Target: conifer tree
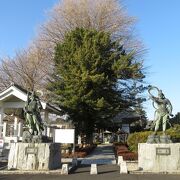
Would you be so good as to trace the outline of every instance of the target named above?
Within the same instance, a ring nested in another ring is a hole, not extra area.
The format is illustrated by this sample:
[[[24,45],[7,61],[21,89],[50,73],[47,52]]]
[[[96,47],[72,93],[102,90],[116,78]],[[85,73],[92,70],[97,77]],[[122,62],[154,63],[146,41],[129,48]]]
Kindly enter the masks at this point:
[[[94,126],[96,121],[102,122],[112,117],[120,111],[132,105],[131,103],[126,100],[127,94],[124,94],[124,86],[121,85],[126,81],[132,79],[137,80],[141,80],[145,77],[142,72],[142,63],[135,60],[133,52],[125,52],[122,46],[119,45],[120,42],[112,41],[109,33],[103,32],[99,32],[96,30],[90,30],[78,28],[66,34],[64,41],[56,45],[54,60],[54,72],[48,87],[56,96],[56,102],[64,111],[68,113],[70,117],[77,125],[78,129],[85,132],[88,138],[91,136]]]

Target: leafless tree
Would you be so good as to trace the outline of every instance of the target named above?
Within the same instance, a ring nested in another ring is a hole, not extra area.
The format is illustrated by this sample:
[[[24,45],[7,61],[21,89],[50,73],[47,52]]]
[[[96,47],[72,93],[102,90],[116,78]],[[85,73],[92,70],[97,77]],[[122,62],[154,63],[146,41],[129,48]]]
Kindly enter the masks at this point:
[[[110,33],[112,37],[118,39],[128,48],[133,49],[137,51],[142,50],[141,42],[136,39],[133,32],[135,18],[128,15],[122,3],[116,0],[60,0],[54,7],[51,11],[48,19],[41,27],[37,36],[34,40],[31,46],[25,50],[21,50],[20,52],[17,52],[15,58],[3,58],[0,65],[0,88],[6,87],[10,82],[14,82],[28,89],[42,89],[46,83],[46,80],[49,74],[51,73],[53,65],[54,48],[56,44],[63,41],[64,36],[67,32],[72,30],[77,27],[81,27],[91,29],[96,29],[100,31],[105,31]]]
[[[81,27],[89,29],[96,29],[100,31],[106,31],[111,33],[113,38],[119,38],[124,44],[133,45],[136,49],[140,44],[140,42],[134,39],[133,31],[135,19],[127,14],[126,10],[122,3],[115,0],[95,0],[97,1],[91,0],[62,0],[55,5],[50,14],[48,21],[42,26],[42,30],[40,35],[42,40],[50,42],[53,44],[59,43],[63,40],[65,33],[76,28],[77,27]]]
[[[47,62],[45,61],[44,52],[43,52],[33,44],[33,45],[26,50],[22,50],[19,52],[17,52],[15,57],[13,58],[5,58],[1,60],[0,73],[0,88],[2,89],[7,86],[11,83],[16,83],[27,89],[32,90],[39,88],[41,84],[43,84],[45,80],[47,73]]]
[[[126,9],[121,1],[113,0],[60,0],[52,9],[49,13],[49,17],[47,21],[41,26],[38,36],[35,41],[41,49],[43,49],[46,54],[46,57],[51,63],[53,58],[54,52],[54,48],[56,44],[62,42],[64,37],[66,33],[76,28],[76,27],[80,27],[90,29],[96,29],[99,31],[105,31],[110,33],[114,39],[119,40],[127,50],[135,50],[137,58],[141,57],[144,51],[144,47],[140,39],[136,36],[134,31],[134,27],[136,20],[135,18],[128,15]]]

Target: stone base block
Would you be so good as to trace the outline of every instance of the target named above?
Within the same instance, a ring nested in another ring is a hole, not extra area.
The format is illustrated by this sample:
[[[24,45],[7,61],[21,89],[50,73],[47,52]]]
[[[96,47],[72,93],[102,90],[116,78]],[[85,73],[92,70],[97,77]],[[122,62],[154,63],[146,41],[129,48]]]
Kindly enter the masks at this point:
[[[61,164],[61,153],[60,144],[50,143],[11,143],[11,146],[8,159],[8,169],[28,170],[48,170],[60,168]]]
[[[69,173],[69,168],[68,164],[64,164],[62,165],[61,174],[66,175],[70,174]]]
[[[118,156],[118,163],[117,163],[119,166],[122,161],[123,163],[123,156]]]
[[[98,174],[97,164],[91,164],[90,174],[93,175],[94,174]]]
[[[170,136],[166,135],[160,135],[162,136],[152,134],[148,136],[147,143],[152,143],[152,144],[156,143],[160,144],[161,142],[163,144],[172,143],[171,138],[170,140]]]
[[[159,144],[151,144],[145,143],[142,143],[138,144],[138,166],[140,170],[154,172],[169,172],[167,173],[175,172],[179,172],[180,170],[180,143]]]
[[[127,169],[127,165],[125,161],[122,161],[120,164],[120,174],[127,174],[128,173]]]

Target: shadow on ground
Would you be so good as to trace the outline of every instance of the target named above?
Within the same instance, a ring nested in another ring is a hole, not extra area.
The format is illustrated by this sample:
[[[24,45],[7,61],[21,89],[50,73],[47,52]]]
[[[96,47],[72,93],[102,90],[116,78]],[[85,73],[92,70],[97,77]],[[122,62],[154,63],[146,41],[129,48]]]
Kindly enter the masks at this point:
[[[117,165],[99,165],[97,166],[98,170],[98,174],[105,174],[110,173],[119,172],[119,169]],[[81,174],[86,173],[90,174],[90,171],[91,165],[84,165],[80,164],[77,169],[72,172],[72,174]]]

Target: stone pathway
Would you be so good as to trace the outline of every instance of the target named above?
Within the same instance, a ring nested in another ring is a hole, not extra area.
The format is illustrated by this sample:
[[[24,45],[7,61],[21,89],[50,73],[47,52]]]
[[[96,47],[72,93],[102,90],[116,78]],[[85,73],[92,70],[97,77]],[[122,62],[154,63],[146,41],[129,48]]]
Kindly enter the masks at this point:
[[[92,153],[86,157],[87,158],[82,159],[81,164],[116,164],[116,161],[115,156],[113,150],[112,144],[107,144],[103,145],[98,145]]]

